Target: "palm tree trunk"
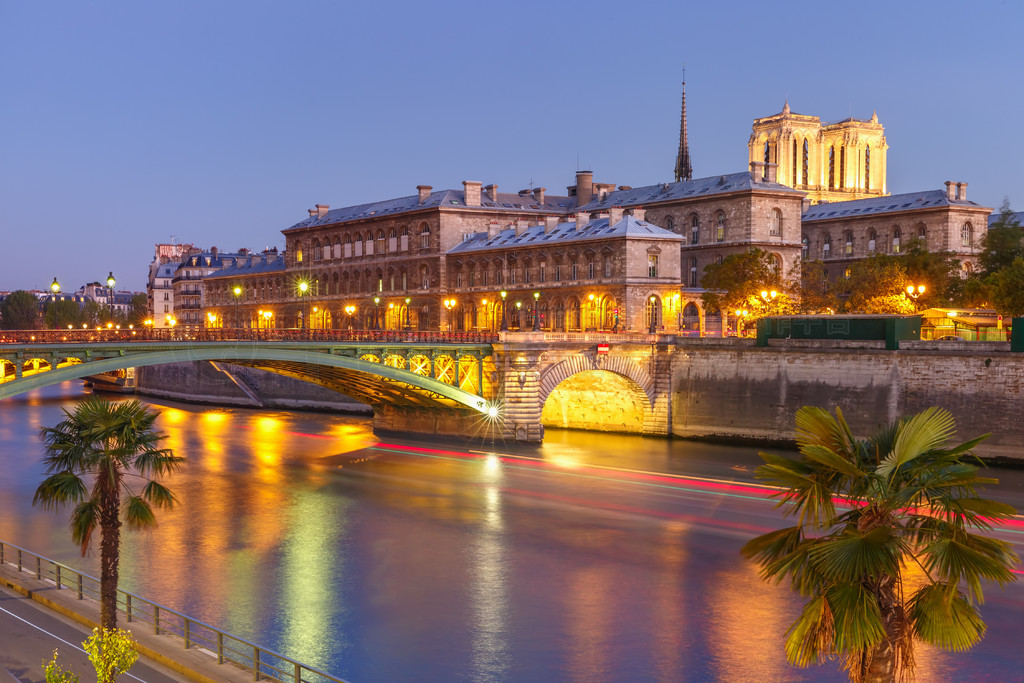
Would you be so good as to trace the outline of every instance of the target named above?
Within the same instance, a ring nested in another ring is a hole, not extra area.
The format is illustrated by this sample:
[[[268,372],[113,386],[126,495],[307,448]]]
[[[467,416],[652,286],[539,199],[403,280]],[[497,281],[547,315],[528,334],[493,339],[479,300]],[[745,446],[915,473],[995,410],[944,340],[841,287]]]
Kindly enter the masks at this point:
[[[100,586],[100,626],[104,629],[117,629],[117,596],[119,560],[119,539],[121,522],[119,515],[119,487],[116,483],[111,489],[104,491],[100,515],[101,539],[100,545],[101,557]]]
[[[863,655],[860,681],[867,683],[894,683],[896,679],[897,649],[900,632],[900,618],[901,606],[897,598],[895,577],[884,576],[880,584],[874,588],[886,634],[885,639],[873,648],[869,648]]]

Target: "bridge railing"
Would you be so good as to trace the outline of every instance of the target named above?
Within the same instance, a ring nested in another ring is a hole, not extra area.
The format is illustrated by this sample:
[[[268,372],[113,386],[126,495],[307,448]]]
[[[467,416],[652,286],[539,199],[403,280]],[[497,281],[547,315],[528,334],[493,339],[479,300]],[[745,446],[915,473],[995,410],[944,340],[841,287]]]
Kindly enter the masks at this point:
[[[250,671],[256,681],[263,679],[295,683],[346,682],[341,679],[268,649],[264,648],[159,604],[142,598],[135,594],[118,589],[117,596],[118,607],[127,622],[145,624],[156,635],[169,635],[181,640],[184,649],[202,648],[215,655],[218,664],[230,663]],[[57,590],[69,590],[75,593],[78,600],[90,600],[99,603],[100,581],[95,578],[15,545],[0,540],[0,566],[23,572],[38,580],[54,584]]]
[[[493,343],[499,341],[499,332],[458,332],[403,330],[347,330],[285,329],[265,330],[245,329],[213,329],[187,330],[178,328],[156,329],[105,329],[64,330],[0,330],[0,344],[47,344],[102,343],[216,341],[285,342],[311,341],[316,342],[421,343]]]

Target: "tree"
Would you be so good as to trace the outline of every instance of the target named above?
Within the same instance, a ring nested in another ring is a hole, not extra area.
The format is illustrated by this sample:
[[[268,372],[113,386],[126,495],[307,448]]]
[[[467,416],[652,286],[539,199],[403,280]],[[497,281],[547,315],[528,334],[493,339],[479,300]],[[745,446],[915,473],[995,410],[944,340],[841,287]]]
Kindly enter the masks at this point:
[[[1012,265],[1015,260],[1024,256],[1024,247],[1021,243],[1022,234],[1020,224],[1010,207],[1008,199],[1004,199],[1000,212],[999,218],[991,225],[981,243],[981,251],[979,255],[979,264],[982,275],[988,276]]]
[[[129,312],[127,314],[126,323],[134,325],[138,327],[142,326],[144,321],[149,317],[149,307],[147,294],[142,293],[137,293],[132,296]]]
[[[916,285],[926,285],[926,290],[920,296],[916,303],[922,308],[937,306],[963,306],[964,292],[964,280],[961,276],[961,262],[951,251],[929,251],[923,240],[914,238],[907,246],[904,255],[900,257],[910,283]]]
[[[10,293],[0,304],[0,328],[12,330],[37,329],[39,322],[39,303],[35,296],[25,290],[17,290]]]
[[[180,467],[183,460],[168,449],[158,448],[164,436],[153,428],[159,413],[135,401],[112,403],[102,398],[94,397],[77,405],[73,412],[64,411],[66,418],[55,427],[43,427],[40,432],[45,451],[44,463],[47,476],[36,490],[33,501],[48,510],[74,504],[71,520],[72,537],[84,556],[88,550],[95,530],[100,529],[101,576],[101,628],[116,629],[116,605],[120,532],[123,519],[129,528],[145,528],[157,525],[152,506],[169,509],[177,501],[171,491],[151,477],[167,475]],[[129,482],[135,479],[141,480],[141,489]],[[93,481],[91,490],[87,488],[86,477]]]
[[[721,263],[713,263],[705,267],[702,282],[705,292],[701,295],[706,311],[719,309],[727,314],[738,308],[746,308],[756,301],[760,300],[760,292],[764,290],[783,290],[783,280],[774,256],[770,253],[756,248],[746,252],[733,254],[725,257]]]
[[[1024,258],[1016,258],[1012,264],[992,274],[985,280],[987,284],[991,302],[998,312],[1010,316],[1024,316]]]
[[[741,553],[760,564],[762,578],[779,582],[788,577],[793,589],[810,599],[787,633],[785,648],[788,660],[801,668],[839,655],[852,681],[893,681],[913,671],[914,638],[947,650],[962,651],[977,643],[986,631],[977,606],[983,599],[981,580],[991,580],[1003,585],[1016,579],[1011,570],[1018,560],[1008,543],[973,531],[991,529],[991,522],[1008,519],[1016,512],[1011,506],[981,497],[978,489],[997,480],[979,476],[979,468],[968,460],[972,450],[985,436],[948,448],[956,426],[949,412],[935,407],[885,426],[867,439],[856,439],[837,407],[835,417],[819,407],[803,407],[795,415],[800,458],[761,454],[766,463],[757,469],[757,477],[780,487],[778,496],[787,516],[797,516],[797,525],[762,535],[745,544]]]
[[[844,281],[849,294],[844,305],[847,312],[874,314],[913,314],[916,309],[915,302],[908,298],[905,292],[909,282],[904,265],[894,257],[879,255],[860,260],[852,265],[850,277]]]
[[[802,264],[801,271],[801,278],[798,295],[800,312],[807,314],[821,314],[838,311],[840,303],[833,284],[829,278],[824,265],[821,261],[810,261]]]

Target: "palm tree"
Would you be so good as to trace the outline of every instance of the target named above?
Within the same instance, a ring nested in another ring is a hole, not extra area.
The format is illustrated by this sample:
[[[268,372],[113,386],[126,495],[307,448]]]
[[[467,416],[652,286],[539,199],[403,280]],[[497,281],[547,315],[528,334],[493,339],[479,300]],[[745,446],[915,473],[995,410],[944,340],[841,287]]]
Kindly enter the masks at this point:
[[[801,457],[793,459],[762,453],[765,464],[758,468],[757,477],[781,487],[777,494],[787,516],[796,516],[797,525],[759,536],[743,546],[742,553],[760,565],[762,578],[779,582],[788,577],[793,589],[810,599],[787,633],[785,647],[788,660],[801,668],[839,655],[852,681],[893,681],[913,673],[915,638],[951,652],[967,650],[986,633],[977,605],[983,601],[982,579],[1007,584],[1015,579],[1011,569],[1019,560],[1006,542],[971,531],[990,531],[992,523],[1014,515],[1013,507],[979,496],[978,487],[998,481],[980,476],[970,451],[987,435],[953,447],[946,446],[955,433],[955,421],[947,411],[933,407],[884,427],[867,439],[855,440],[838,407],[835,417],[820,408],[803,407],[796,414],[797,442]]]
[[[135,401],[112,403],[102,398],[94,397],[77,405],[73,412],[65,411],[66,418],[53,428],[43,427],[40,432],[45,448],[44,463],[48,475],[35,491],[33,504],[40,503],[46,509],[56,509],[69,504],[75,504],[71,517],[72,538],[85,556],[97,525],[100,529],[101,579],[101,628],[116,629],[116,614],[120,532],[122,521],[130,528],[155,527],[156,521],[152,506],[168,509],[177,501],[170,490],[150,477],[163,476],[179,468],[184,459],[158,446],[165,437],[153,427],[159,413]],[[91,479],[91,491],[87,485],[86,478]]]

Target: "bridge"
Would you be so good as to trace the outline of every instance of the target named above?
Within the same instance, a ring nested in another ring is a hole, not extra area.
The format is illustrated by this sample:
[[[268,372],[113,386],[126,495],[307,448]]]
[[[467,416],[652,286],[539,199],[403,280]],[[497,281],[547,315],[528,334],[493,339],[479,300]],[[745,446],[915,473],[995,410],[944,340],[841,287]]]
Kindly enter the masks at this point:
[[[474,333],[314,330],[213,330],[190,333],[174,330],[0,331],[0,399],[68,380],[152,365],[203,361],[256,368],[323,386],[373,407],[375,428],[391,431],[453,435],[539,443],[543,437],[542,422],[654,434],[669,433],[667,386],[661,387],[652,366],[641,359],[657,347],[658,335],[518,333]],[[609,408],[606,401],[598,402],[615,414],[593,415],[602,409],[586,399],[596,383],[625,402]]]

